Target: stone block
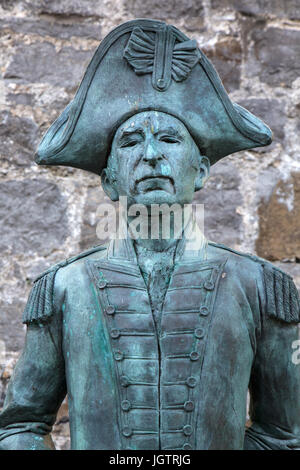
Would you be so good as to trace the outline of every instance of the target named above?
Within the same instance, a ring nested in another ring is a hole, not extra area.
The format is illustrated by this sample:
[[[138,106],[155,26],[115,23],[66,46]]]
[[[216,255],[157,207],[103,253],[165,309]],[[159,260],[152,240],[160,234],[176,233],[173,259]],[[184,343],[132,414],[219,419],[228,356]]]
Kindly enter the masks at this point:
[[[0,19],[0,31],[4,32],[10,32],[27,35],[32,34],[38,35],[43,37],[46,36],[63,39],[69,39],[72,37],[84,37],[84,38],[100,40],[101,34],[101,29],[100,25],[92,24],[74,24],[59,22],[54,20],[50,21],[40,19],[37,21],[32,18],[18,18],[11,17]]]
[[[201,48],[202,50],[212,62],[220,76],[225,87],[230,92],[239,88],[241,79],[241,74],[242,52],[241,42],[235,38],[227,37],[212,45],[214,46],[205,46]]]
[[[10,63],[4,73],[4,78],[13,80],[22,83],[48,83],[59,87],[72,88],[78,86],[84,72],[92,55],[93,51],[76,50],[71,47],[66,47],[56,52],[55,46],[48,42],[36,42],[30,45],[22,44],[18,45]]]
[[[300,20],[300,15],[299,0],[251,0],[253,1],[245,0],[212,0],[212,9],[227,8],[232,8],[243,14],[251,16],[267,16],[272,15],[281,18],[287,18],[293,20]]]
[[[259,77],[261,81],[266,83],[271,86],[292,86],[293,81],[299,77],[300,73],[300,31],[295,29],[284,29],[273,27],[266,29],[262,29],[261,26],[253,29],[251,34],[249,40],[253,41],[253,48],[249,55],[249,59],[246,64],[246,75],[249,77]]]
[[[137,18],[150,18],[162,20],[171,19],[178,19],[182,17],[200,17],[204,15],[202,0],[173,0],[171,3],[170,0],[153,0],[150,2],[146,2],[143,0],[124,0],[124,7],[126,12],[128,12]]]
[[[67,202],[60,192],[56,184],[50,181],[39,179],[25,179],[20,181],[16,180],[4,181],[0,183],[0,229],[1,233],[0,246],[0,252],[5,253],[5,252],[15,256],[19,254],[24,254],[28,255],[37,253],[41,256],[46,256],[63,244],[68,234],[68,223],[66,214],[67,208]]]
[[[8,298],[6,290],[9,286],[1,285],[2,296],[4,300],[0,300],[1,315],[0,318],[0,338],[5,340],[6,349],[15,352],[20,351],[24,345],[25,331],[24,326],[22,323],[22,315],[25,305],[25,300],[19,300],[18,296],[24,294],[20,288],[16,288],[15,293],[15,298],[10,300]],[[5,373],[7,376],[8,370],[6,367]],[[6,378],[10,379],[10,375]]]
[[[30,119],[16,116],[8,111],[4,111],[0,113],[0,129],[1,147],[0,152],[1,160],[9,161],[12,165],[23,166],[31,165],[33,156],[39,137],[39,129],[36,123]]]
[[[11,11],[17,3],[20,3],[20,0],[1,0],[1,4],[0,5],[3,10],[7,11]]]
[[[32,94],[28,93],[8,93],[6,97],[7,101],[8,101],[17,105],[30,106],[32,107],[34,104],[34,97]]]
[[[95,2],[95,0],[34,0],[31,4],[31,9],[41,14],[55,15],[69,17],[67,16],[82,17],[97,17],[101,16],[101,12],[105,7],[103,2]]]
[[[300,218],[300,173],[291,173],[290,179],[284,180],[280,180],[275,185],[268,199],[263,198],[258,208],[259,222],[259,235],[256,244],[256,250],[258,255],[271,261],[278,260],[289,260],[293,261],[300,260],[300,226],[299,222]]]

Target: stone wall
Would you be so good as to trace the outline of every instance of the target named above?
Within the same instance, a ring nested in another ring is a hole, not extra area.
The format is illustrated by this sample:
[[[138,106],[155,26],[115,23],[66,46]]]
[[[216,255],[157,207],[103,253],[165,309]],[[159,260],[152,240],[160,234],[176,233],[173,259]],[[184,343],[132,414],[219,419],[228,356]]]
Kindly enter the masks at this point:
[[[34,277],[52,264],[99,243],[95,231],[97,205],[104,199],[98,177],[79,170],[60,167],[37,167],[33,162],[34,151],[43,133],[73,97],[81,77],[99,42],[112,28],[124,21],[139,17],[152,17],[170,22],[195,39],[215,65],[232,99],[250,110],[267,122],[274,132],[274,143],[266,149],[236,153],[213,166],[207,188],[196,196],[196,201],[205,203],[205,233],[209,239],[222,242],[234,248],[255,253],[270,260],[294,276],[296,283],[300,286],[300,19],[300,0],[34,0],[0,0],[0,220],[0,263],[1,269],[0,292],[0,408],[12,369],[24,343],[25,330],[21,322],[21,314]],[[69,447],[67,407],[65,402],[59,413],[54,435],[58,449]]]

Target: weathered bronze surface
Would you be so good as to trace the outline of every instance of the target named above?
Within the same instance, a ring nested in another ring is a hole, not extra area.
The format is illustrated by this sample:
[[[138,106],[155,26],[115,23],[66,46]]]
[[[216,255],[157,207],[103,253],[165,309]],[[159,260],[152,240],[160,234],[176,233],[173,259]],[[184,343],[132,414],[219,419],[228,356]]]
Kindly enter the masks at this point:
[[[178,241],[172,229],[169,238],[145,239],[118,238],[56,265],[37,278],[25,308],[23,320],[27,325],[26,344],[9,386],[4,408],[0,416],[0,448],[5,449],[52,449],[53,445],[49,434],[61,402],[68,393],[72,449],[296,449],[300,450],[300,366],[292,361],[292,343],[298,339],[299,297],[292,278],[265,260],[207,241],[191,217],[185,225],[182,238]],[[136,204],[187,204],[192,202],[194,192],[202,189],[209,175],[209,166],[230,153],[270,143],[272,134],[267,126],[247,111],[231,102],[214,69],[195,43],[173,27],[157,21],[137,20],[119,26],[103,40],[90,64],[74,100],[47,132],[38,150],[37,161],[42,164],[69,165],[101,174],[103,188],[113,201],[126,195],[129,208]],[[250,388],[252,426],[245,431],[247,392]]]

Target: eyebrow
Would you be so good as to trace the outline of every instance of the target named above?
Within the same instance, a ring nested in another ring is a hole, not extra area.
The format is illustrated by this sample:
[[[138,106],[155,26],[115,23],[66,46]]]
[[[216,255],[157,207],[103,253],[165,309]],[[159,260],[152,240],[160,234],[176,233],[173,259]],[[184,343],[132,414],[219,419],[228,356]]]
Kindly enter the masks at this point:
[[[167,134],[179,137],[181,137],[181,133],[176,129],[172,127],[167,127],[167,128],[160,130],[159,130],[153,134],[155,135],[160,134]]]
[[[132,127],[123,131],[119,139],[120,140],[127,137],[137,133],[142,135],[144,136],[145,134],[143,129],[139,127],[135,128],[136,127]],[[176,129],[172,127],[168,127],[166,128],[157,130],[154,134],[155,135],[163,134],[167,134],[178,137],[178,138],[182,137],[180,132]]]
[[[132,127],[134,128],[127,129],[123,131],[119,139],[120,140],[127,137],[137,133],[143,135],[144,135],[144,132],[142,128],[136,128]]]

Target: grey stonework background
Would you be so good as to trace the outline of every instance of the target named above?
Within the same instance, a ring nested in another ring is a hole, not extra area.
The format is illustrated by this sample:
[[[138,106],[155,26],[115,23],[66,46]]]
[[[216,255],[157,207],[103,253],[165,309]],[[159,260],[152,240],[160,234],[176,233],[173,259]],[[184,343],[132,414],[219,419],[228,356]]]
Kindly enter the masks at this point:
[[[34,151],[43,133],[73,97],[83,73],[99,42],[113,27],[129,19],[147,17],[165,20],[182,29],[189,37],[197,39],[199,45],[215,65],[232,99],[244,106],[267,122],[274,132],[274,143],[267,149],[236,153],[213,166],[207,187],[195,197],[196,202],[205,202],[205,233],[207,237],[244,251],[255,253],[270,260],[294,276],[296,283],[300,287],[300,27],[300,0],[27,0],[0,0],[0,231],[1,273],[0,290],[0,408],[2,404],[6,386],[24,341],[25,330],[21,322],[21,314],[34,277],[52,264],[99,243],[95,232],[97,207],[104,197],[98,177],[79,170],[65,168],[37,167],[33,162]],[[59,413],[54,435],[57,449],[69,448],[67,406],[65,402]]]

